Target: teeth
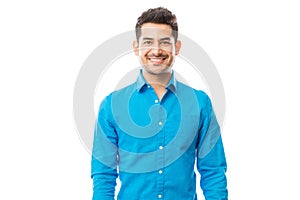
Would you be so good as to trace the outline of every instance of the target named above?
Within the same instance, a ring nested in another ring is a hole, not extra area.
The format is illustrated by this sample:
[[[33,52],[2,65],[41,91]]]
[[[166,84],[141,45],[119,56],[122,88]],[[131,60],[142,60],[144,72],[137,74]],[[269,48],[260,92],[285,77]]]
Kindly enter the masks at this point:
[[[163,59],[163,57],[149,57],[149,59]]]
[[[154,58],[149,59],[154,62],[158,62],[162,61],[162,59]]]
[[[161,64],[165,61],[161,58],[151,58],[149,59],[152,63],[157,64]]]

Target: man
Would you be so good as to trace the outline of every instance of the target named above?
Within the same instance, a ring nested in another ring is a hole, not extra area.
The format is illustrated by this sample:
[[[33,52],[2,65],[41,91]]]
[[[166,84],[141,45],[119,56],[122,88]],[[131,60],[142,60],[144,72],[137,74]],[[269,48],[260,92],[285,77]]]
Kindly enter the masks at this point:
[[[92,163],[92,176],[94,184],[93,200],[111,200],[115,199],[116,178],[119,176],[121,183],[118,200],[153,200],[157,199],[174,200],[196,200],[196,178],[194,170],[195,158],[197,168],[201,175],[200,184],[206,200],[227,200],[226,161],[219,126],[213,111],[210,99],[203,91],[198,91],[176,80],[172,68],[175,57],[180,51],[181,41],[177,40],[178,34],[178,29],[175,15],[165,8],[158,7],[144,12],[138,19],[136,26],[136,40],[133,44],[135,54],[140,60],[142,68],[136,82],[107,96],[101,104],[95,130]]]

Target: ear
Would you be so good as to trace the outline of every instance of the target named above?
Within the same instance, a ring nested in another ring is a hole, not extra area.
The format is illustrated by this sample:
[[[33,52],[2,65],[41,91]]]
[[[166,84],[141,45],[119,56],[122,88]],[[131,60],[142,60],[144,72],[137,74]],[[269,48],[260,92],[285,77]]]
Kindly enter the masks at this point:
[[[175,45],[175,55],[178,55],[180,51],[181,45],[181,41],[179,40],[178,39]]]
[[[135,55],[138,56],[139,56],[139,46],[137,41],[135,40],[133,43],[133,47]]]

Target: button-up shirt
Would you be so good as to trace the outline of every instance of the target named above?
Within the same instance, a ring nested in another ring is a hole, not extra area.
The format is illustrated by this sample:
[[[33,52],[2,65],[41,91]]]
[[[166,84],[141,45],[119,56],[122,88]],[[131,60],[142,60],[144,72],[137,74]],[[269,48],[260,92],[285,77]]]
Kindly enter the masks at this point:
[[[116,180],[119,176],[121,184],[117,200],[155,200],[159,199],[170,200],[196,200],[196,177],[194,169],[195,164],[201,176],[200,185],[206,200],[227,200],[226,162],[220,130],[210,99],[206,93],[192,88],[176,80],[173,73],[164,95],[160,101],[153,88],[145,80],[141,72],[136,82],[120,90],[111,93],[101,103],[95,128],[92,160],[93,200],[115,200],[115,194]]]

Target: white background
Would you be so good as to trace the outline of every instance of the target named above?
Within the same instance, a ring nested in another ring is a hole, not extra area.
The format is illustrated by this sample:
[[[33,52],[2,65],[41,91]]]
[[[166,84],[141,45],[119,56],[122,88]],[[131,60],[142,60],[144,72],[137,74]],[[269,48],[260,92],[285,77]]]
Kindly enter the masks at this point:
[[[0,103],[0,161],[0,199],[91,199],[92,191],[92,182],[90,178],[90,156],[80,141],[73,118],[73,91],[77,75],[84,61],[96,47],[113,36],[133,29],[137,18],[144,10],[161,5],[173,11],[178,16],[179,31],[198,43],[209,55],[217,67],[225,87],[226,101],[226,118],[223,130],[223,137],[228,163],[228,180],[229,196],[230,200],[300,199],[298,182],[300,177],[299,146],[298,142],[300,105],[298,70],[300,63],[299,55],[300,51],[299,6],[296,0],[274,1],[261,0],[197,1],[175,1],[168,0],[160,1],[154,0],[145,2],[129,0],[125,1],[37,1],[30,1],[1,1],[0,6]]]

